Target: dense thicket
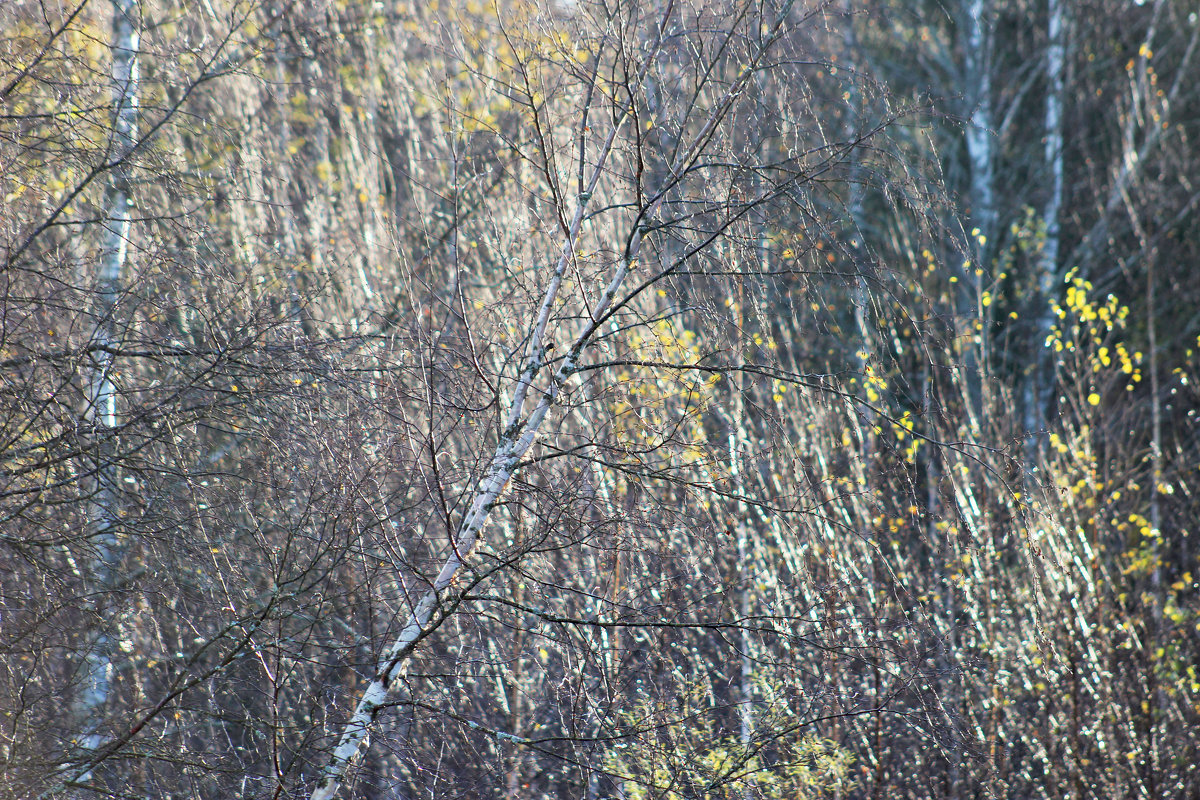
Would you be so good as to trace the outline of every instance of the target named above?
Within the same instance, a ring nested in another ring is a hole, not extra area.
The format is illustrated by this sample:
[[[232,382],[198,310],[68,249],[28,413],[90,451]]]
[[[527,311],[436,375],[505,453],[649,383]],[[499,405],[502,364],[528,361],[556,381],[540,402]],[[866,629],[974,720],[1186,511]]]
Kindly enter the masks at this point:
[[[1186,798],[1200,794],[1200,726],[1197,370],[1200,24],[1190,2],[970,0],[934,3],[685,2],[94,0],[0,4],[0,795],[5,797]]]

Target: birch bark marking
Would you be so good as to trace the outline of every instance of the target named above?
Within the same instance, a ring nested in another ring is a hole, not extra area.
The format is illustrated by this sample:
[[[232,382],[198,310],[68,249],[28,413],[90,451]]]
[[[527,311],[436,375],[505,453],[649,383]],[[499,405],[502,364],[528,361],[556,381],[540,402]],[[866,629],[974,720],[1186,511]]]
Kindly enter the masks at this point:
[[[130,156],[135,146],[138,111],[138,0],[113,0],[113,60],[111,77],[114,120],[108,162],[111,169],[104,196],[105,220],[93,312],[96,322],[92,336],[93,356],[86,375],[87,406],[84,414],[100,444],[88,512],[88,539],[94,551],[89,568],[96,600],[92,610],[97,620],[80,667],[80,688],[73,707],[81,758],[86,759],[103,744],[101,725],[110,690],[113,648],[107,596],[115,589],[123,549],[117,529],[119,522],[116,491],[116,467],[107,461],[108,444],[103,441],[117,425],[117,392],[112,377],[113,361],[112,348],[123,336],[115,317],[125,271],[130,229]],[[77,780],[89,780],[90,771]]]

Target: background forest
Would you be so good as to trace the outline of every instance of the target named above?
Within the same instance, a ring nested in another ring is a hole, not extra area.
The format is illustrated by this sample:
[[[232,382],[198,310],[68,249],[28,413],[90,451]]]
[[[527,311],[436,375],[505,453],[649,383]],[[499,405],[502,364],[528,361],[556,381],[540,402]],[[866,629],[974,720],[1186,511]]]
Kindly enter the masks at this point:
[[[6,0],[0,17],[0,798],[149,798],[1194,798],[1200,795],[1200,540],[1200,396],[1200,25],[1194,0],[422,0]]]

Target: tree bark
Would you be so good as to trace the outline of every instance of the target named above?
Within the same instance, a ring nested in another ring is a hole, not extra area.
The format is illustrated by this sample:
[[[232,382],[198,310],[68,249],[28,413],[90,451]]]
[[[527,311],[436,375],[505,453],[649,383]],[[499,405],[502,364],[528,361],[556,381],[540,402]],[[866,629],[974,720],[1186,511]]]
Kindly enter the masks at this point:
[[[88,537],[93,553],[88,576],[94,584],[94,623],[80,669],[80,688],[73,705],[79,758],[83,761],[103,744],[102,721],[110,692],[113,655],[113,625],[110,595],[115,590],[124,548],[120,536],[116,465],[106,459],[112,443],[108,441],[117,426],[117,390],[113,380],[114,358],[111,351],[125,335],[117,315],[127,259],[131,225],[130,158],[135,145],[139,103],[138,24],[138,0],[113,0],[113,58],[111,78],[114,114],[112,142],[107,159],[111,167],[104,197],[105,221],[94,303],[91,312],[96,324],[91,339],[93,358],[86,375],[86,418],[99,446],[88,508]],[[89,780],[90,772],[78,780]]]
[[[1034,456],[1039,446],[1050,409],[1054,383],[1054,358],[1047,342],[1055,321],[1052,304],[1060,279],[1058,264],[1061,237],[1060,210],[1064,183],[1063,142],[1063,105],[1065,86],[1065,11],[1062,0],[1048,0],[1048,31],[1049,43],[1046,56],[1048,87],[1045,106],[1045,163],[1050,175],[1050,191],[1042,215],[1045,234],[1042,252],[1037,267],[1037,315],[1032,346],[1037,354],[1032,374],[1026,383],[1025,402],[1025,425],[1030,454]]]

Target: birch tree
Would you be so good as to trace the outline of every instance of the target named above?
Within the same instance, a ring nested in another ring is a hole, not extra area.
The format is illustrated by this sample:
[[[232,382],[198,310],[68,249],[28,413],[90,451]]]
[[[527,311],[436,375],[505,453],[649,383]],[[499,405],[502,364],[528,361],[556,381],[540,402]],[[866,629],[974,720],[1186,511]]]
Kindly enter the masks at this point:
[[[395,638],[385,646],[312,796],[327,799],[337,794],[380,711],[396,701],[415,647],[456,612],[471,586],[484,578],[472,562],[505,489],[533,455],[538,439],[556,436],[556,404],[575,382],[623,363],[654,368],[656,363],[602,358],[608,332],[644,327],[645,301],[656,289],[707,274],[761,274],[759,265],[723,264],[714,245],[728,235],[732,224],[756,208],[798,202],[818,174],[834,174],[853,145],[832,141],[798,142],[773,161],[763,162],[722,148],[757,75],[776,81],[775,51],[801,19],[789,4],[761,9],[747,5],[734,8],[727,33],[704,33],[705,8],[678,7],[669,2],[653,12],[633,7],[607,12],[599,29],[584,36],[568,26],[566,36],[589,43],[566,74],[536,75],[536,80],[579,87],[566,95],[574,107],[570,146],[555,143],[554,122],[545,122],[537,88],[525,89],[534,136],[533,159],[561,225],[557,255],[540,271],[541,297],[524,329],[520,367],[503,391],[506,398],[495,448],[451,536],[443,564],[425,587],[414,589]],[[666,47],[688,55],[692,100],[676,106],[657,92],[655,103],[642,103]],[[610,262],[587,282],[571,282],[586,240],[613,254]],[[662,363],[661,368],[719,373],[743,368],[735,349],[732,363]],[[644,250],[675,238],[679,255],[664,263],[646,257]],[[655,154],[647,131],[662,127],[667,151]],[[662,181],[648,180],[642,164],[663,159]],[[519,64],[518,78],[532,84],[531,68]],[[606,32],[620,18],[628,28],[620,34]],[[575,25],[598,24],[582,14],[571,18]],[[495,735],[520,743],[524,737],[501,732]],[[619,231],[620,246],[604,240]],[[653,118],[642,118],[644,108],[656,109]],[[729,187],[716,197],[713,186]]]
[[[1042,214],[1045,237],[1041,258],[1037,266],[1038,308],[1033,343],[1038,353],[1037,363],[1026,386],[1026,427],[1034,444],[1042,439],[1036,433],[1044,423],[1053,390],[1053,360],[1047,345],[1053,323],[1051,306],[1061,280],[1058,263],[1062,231],[1060,217],[1065,174],[1063,105],[1065,92],[1066,47],[1068,22],[1065,8],[1056,0],[1050,0],[1048,7],[1048,46],[1046,52],[1046,76],[1048,85],[1045,102],[1045,161],[1050,177],[1049,195]]]
[[[219,555],[222,545],[203,533],[211,509],[214,469],[235,445],[224,433],[242,427],[255,414],[247,404],[226,402],[251,376],[296,394],[297,381],[279,371],[297,348],[273,349],[271,369],[227,370],[241,359],[270,351],[273,327],[259,317],[239,333],[202,324],[220,315],[223,324],[255,318],[227,270],[199,268],[189,257],[204,228],[187,195],[186,168],[165,155],[171,151],[181,161],[197,156],[177,124],[202,86],[246,58],[243,22],[200,15],[181,22],[176,12],[124,2],[53,9],[34,3],[6,4],[1,18],[6,48],[3,78],[5,357],[3,430],[4,626],[6,661],[6,718],[21,720],[7,733],[4,784],[20,796],[63,791],[68,787],[105,791],[129,778],[112,761],[140,733],[145,765],[179,750],[171,738],[195,689],[220,673],[246,644],[244,628],[211,616],[230,601],[211,603],[215,586],[196,554]],[[247,592],[253,617],[272,607],[272,593],[260,594],[262,571],[235,592]],[[171,40],[181,30],[190,50]]]
[[[113,352],[121,348],[124,333],[118,301],[121,297],[131,231],[131,169],[129,163],[137,138],[138,104],[139,7],[133,0],[113,3],[112,44],[112,138],[107,160],[113,165],[104,198],[105,230],[96,279],[95,331],[90,348],[95,355],[87,377],[86,415],[100,440],[110,437],[118,424],[117,391],[112,378]],[[81,686],[74,706],[83,761],[102,745],[100,726],[108,698],[117,632],[111,628],[115,616],[110,597],[120,576],[119,568],[124,548],[119,531],[120,512],[115,484],[121,479],[114,464],[102,460],[95,464],[88,537],[96,553],[88,569],[96,591],[95,628],[83,657]],[[90,776],[86,773],[79,780],[87,781]]]

